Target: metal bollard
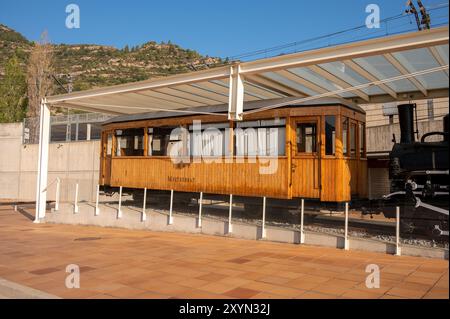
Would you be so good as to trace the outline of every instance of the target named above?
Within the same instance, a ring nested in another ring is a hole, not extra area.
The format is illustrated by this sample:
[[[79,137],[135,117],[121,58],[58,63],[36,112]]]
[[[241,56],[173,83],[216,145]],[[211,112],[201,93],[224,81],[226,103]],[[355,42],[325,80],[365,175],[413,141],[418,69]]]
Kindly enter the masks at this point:
[[[229,205],[229,212],[228,229],[228,233],[231,234],[232,232],[232,212],[233,200],[233,196],[234,195],[230,194]]]
[[[203,192],[200,192],[199,205],[199,212],[198,223],[197,227],[200,228],[202,227],[202,210],[203,196]]]
[[[345,203],[345,221],[344,238],[344,250],[349,250],[349,246],[348,231],[348,215],[349,207],[348,203]]]
[[[397,256],[401,256],[400,237],[400,207],[397,206],[396,209],[396,251],[395,255]]]
[[[145,222],[147,220],[146,209],[146,204],[147,192],[147,188],[144,188],[143,206],[142,215],[142,219],[141,217],[142,222]]]
[[[100,214],[99,203],[99,198],[100,186],[101,185],[97,184],[96,193],[96,202],[95,211],[94,215],[97,216]]]
[[[74,212],[75,214],[79,212],[78,201],[79,185],[80,184],[76,183],[75,192],[74,208]]]
[[[60,180],[61,179],[57,178],[56,187],[55,201],[55,205],[54,212],[59,211],[60,195]]]
[[[304,225],[304,199],[301,199],[301,208],[300,225],[300,244],[304,244],[305,242]]]
[[[119,191],[119,205],[117,215],[117,219],[121,219],[122,217],[121,203],[122,199],[122,186],[120,186]]]
[[[262,231],[261,235],[262,239],[265,239],[266,237],[265,220],[266,210],[266,197],[263,197],[263,208],[262,225]]]
[[[169,217],[168,224],[171,225],[173,224],[173,204],[174,190],[171,190],[170,201]]]

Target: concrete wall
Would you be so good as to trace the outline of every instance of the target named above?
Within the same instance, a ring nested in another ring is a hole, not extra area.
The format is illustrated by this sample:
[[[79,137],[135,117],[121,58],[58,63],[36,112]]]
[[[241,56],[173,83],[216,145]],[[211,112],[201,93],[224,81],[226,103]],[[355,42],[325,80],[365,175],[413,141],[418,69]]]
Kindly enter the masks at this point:
[[[22,124],[18,123],[14,123],[10,124],[1,124],[0,127],[0,199],[7,198],[15,198],[18,196],[20,187],[19,182],[21,178],[21,162],[22,134]]]
[[[99,171],[99,161],[100,141],[83,141],[68,143],[50,143],[49,158],[49,170],[48,183],[51,184],[58,176],[61,180],[61,201],[73,200],[75,184],[79,182],[79,200],[93,200],[95,195],[95,188],[98,181]],[[35,196],[38,153],[38,145],[22,145],[22,123],[0,124],[0,199],[9,199],[25,201],[35,201]],[[55,200],[56,183],[48,187],[48,200]]]

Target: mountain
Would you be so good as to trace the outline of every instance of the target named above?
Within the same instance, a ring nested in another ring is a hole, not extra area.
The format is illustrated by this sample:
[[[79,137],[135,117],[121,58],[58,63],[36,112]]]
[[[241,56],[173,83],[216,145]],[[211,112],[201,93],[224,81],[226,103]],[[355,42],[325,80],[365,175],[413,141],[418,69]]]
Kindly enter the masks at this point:
[[[1,24],[0,25],[0,80],[4,73],[4,69],[6,62],[10,58],[16,53],[24,64],[32,45],[28,40],[19,33]]]
[[[219,58],[204,56],[193,50],[182,48],[176,44],[168,43],[158,43],[151,41],[139,46],[130,48],[127,46],[123,49],[119,49],[109,46],[90,44],[71,45],[63,44],[54,45],[54,67],[57,76],[64,85],[67,81],[67,74],[71,74],[73,81],[73,90],[77,91],[123,83],[143,80],[151,78],[187,72],[194,69],[202,69],[222,64],[224,62]],[[6,61],[16,53],[19,57],[24,68],[30,51],[34,44],[19,33],[4,25],[0,24],[0,81],[2,77]],[[60,87],[56,93],[64,93]]]

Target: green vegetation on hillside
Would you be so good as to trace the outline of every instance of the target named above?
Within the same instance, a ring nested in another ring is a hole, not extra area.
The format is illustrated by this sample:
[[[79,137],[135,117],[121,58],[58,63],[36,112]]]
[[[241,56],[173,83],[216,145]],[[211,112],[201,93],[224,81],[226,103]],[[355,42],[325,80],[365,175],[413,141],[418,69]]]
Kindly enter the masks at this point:
[[[3,78],[0,82],[0,122],[14,122],[21,121],[24,117],[26,113],[27,99],[27,91],[26,78],[17,56],[14,56],[7,61],[5,68],[5,73]]]
[[[225,63],[219,58],[213,58],[201,55],[196,51],[182,48],[170,42],[166,43],[158,43],[151,41],[144,44],[131,47],[127,46],[122,49],[107,46],[88,44],[72,45],[62,44],[54,45],[54,55],[53,67],[55,74],[63,84],[67,85],[67,74],[71,75],[73,82],[73,90],[77,91],[143,80],[151,78],[188,72],[194,69],[198,70],[219,65]],[[29,55],[34,43],[29,41],[19,33],[5,26],[0,23],[0,85],[4,86],[7,65],[12,57],[16,59],[14,63],[19,62],[19,69],[16,65],[13,69],[25,72]],[[63,88],[55,86],[56,90],[53,94],[65,93]],[[0,91],[0,100],[7,101],[10,97],[6,98]],[[21,75],[17,74],[17,79],[22,79]]]

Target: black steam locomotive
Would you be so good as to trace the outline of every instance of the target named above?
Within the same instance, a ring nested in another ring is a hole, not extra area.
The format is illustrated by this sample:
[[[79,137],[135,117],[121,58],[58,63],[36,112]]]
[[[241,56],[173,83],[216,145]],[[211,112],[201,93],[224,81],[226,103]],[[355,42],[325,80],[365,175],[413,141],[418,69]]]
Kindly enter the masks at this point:
[[[389,158],[390,193],[384,197],[381,203],[382,211],[387,218],[395,218],[395,207],[400,207],[400,224],[402,233],[429,235],[436,237],[449,236],[448,222],[449,211],[449,114],[445,116],[443,120],[444,132],[432,132],[424,134],[420,141],[416,141],[415,136],[418,132],[414,130],[414,117],[416,104],[404,104],[398,106],[398,111],[401,133],[400,142],[396,141],[394,136],[394,145]],[[440,136],[439,141],[427,141],[433,136]]]

